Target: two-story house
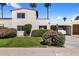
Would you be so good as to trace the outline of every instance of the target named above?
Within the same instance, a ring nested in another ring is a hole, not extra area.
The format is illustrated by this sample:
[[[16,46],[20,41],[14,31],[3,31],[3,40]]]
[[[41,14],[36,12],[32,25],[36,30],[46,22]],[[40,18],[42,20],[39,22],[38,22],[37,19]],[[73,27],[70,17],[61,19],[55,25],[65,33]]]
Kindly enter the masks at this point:
[[[0,19],[0,22],[1,26],[8,27],[9,28],[13,28],[17,29],[17,35],[23,35],[24,30],[23,32],[23,26],[26,24],[31,24],[32,26],[32,30],[37,29],[50,29],[49,22],[49,20],[47,19],[38,19],[37,13],[38,14],[36,10],[28,9],[22,8],[18,8],[20,9],[15,9],[11,11],[12,13],[12,18],[6,18]]]

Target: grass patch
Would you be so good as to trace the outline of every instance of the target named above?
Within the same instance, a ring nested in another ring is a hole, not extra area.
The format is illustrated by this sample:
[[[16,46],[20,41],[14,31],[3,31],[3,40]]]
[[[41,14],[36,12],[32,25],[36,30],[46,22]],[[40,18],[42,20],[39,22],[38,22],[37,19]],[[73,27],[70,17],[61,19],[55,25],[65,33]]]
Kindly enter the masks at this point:
[[[41,37],[16,37],[14,38],[10,38],[4,39],[0,39],[0,47],[45,47],[45,46],[40,44],[41,40],[42,42]]]

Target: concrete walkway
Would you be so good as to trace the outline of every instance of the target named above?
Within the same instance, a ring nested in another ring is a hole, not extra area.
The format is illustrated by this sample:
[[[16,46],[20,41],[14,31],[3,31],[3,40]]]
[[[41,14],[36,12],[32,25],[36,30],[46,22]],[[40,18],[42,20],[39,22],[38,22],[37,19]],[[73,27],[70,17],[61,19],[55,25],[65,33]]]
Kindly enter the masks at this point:
[[[0,48],[0,56],[79,56],[79,38],[77,37],[70,36],[66,36],[65,48],[55,47],[41,48]]]

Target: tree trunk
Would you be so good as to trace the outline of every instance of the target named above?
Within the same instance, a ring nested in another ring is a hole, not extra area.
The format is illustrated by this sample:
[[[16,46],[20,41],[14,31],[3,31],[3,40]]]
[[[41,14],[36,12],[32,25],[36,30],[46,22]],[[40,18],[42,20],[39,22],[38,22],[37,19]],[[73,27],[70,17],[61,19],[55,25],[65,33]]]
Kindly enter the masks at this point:
[[[3,19],[3,5],[1,5],[1,13]]]
[[[35,6],[34,8],[33,6],[33,10],[36,10]]]
[[[49,19],[49,7],[47,7],[47,19]]]

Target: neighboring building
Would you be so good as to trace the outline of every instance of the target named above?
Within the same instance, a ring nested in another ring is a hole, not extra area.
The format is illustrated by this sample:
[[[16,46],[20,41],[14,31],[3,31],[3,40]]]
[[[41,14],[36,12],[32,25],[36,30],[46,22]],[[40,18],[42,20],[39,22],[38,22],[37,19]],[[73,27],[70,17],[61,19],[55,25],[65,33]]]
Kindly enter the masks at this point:
[[[49,29],[53,27],[53,28],[57,26],[56,25],[57,23],[59,27],[64,29],[65,31],[66,29],[66,34],[68,35],[79,34],[79,20],[72,21],[68,21],[56,22],[58,23],[54,22],[50,22],[50,20],[44,18],[40,19],[38,18],[38,14],[36,10],[27,9],[23,8],[18,8],[20,9],[16,9],[12,10],[12,18],[5,18],[1,19],[0,17],[0,26],[8,27],[9,28],[13,28],[17,29],[17,35],[19,36],[23,36],[24,32],[23,34],[24,30],[23,32],[23,26],[26,24],[31,24],[32,26],[32,30],[39,29]]]

